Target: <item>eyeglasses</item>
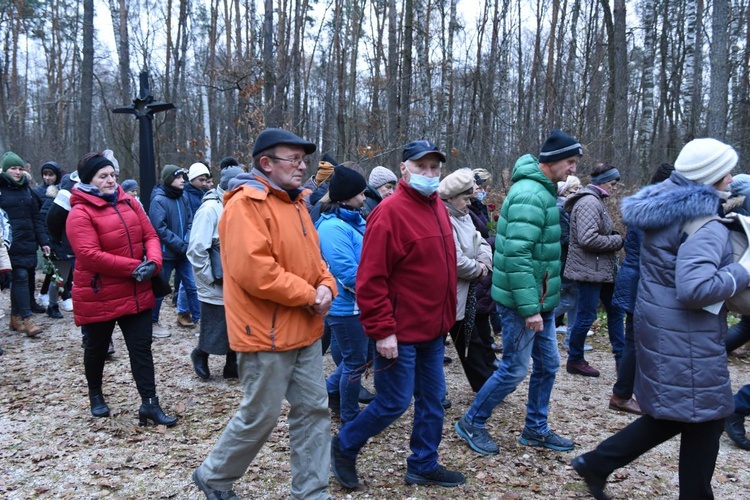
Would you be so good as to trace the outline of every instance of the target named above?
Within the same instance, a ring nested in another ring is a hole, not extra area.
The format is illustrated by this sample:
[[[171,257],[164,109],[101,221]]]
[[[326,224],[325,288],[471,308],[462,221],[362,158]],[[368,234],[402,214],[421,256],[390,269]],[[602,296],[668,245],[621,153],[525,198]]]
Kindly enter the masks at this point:
[[[300,163],[304,163],[307,165],[309,161],[309,155],[301,158],[284,158],[271,155],[265,155],[270,159],[278,161],[284,161],[288,162],[295,168],[299,167]]]

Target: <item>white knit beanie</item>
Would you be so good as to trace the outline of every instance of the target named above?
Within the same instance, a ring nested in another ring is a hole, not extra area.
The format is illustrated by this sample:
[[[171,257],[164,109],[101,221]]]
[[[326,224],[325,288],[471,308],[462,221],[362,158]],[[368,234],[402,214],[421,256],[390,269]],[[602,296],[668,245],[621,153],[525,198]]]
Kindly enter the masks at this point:
[[[710,186],[724,178],[736,165],[738,161],[738,155],[732,147],[712,138],[702,138],[693,140],[686,144],[680,152],[675,162],[675,170],[691,181]]]
[[[386,167],[380,166],[376,166],[371,172],[368,179],[368,184],[372,187],[376,189],[390,182],[396,183],[398,179],[394,173]]]

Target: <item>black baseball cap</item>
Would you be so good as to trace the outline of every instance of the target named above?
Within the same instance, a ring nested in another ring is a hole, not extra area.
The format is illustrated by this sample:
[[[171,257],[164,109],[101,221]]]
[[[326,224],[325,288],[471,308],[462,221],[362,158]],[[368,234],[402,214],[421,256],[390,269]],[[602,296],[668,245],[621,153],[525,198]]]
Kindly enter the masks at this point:
[[[402,161],[404,162],[408,160],[417,160],[429,154],[437,154],[443,163],[446,162],[446,157],[444,153],[440,151],[434,143],[428,140],[417,140],[419,141],[414,141],[407,144],[402,153]]]

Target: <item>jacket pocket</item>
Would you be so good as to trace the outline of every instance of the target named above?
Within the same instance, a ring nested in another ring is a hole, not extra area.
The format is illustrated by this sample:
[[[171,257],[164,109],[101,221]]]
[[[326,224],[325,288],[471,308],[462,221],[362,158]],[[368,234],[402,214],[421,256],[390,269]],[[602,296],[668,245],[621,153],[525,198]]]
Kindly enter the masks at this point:
[[[91,287],[94,293],[98,293],[101,289],[101,279],[99,273],[96,273],[92,278],[90,284]]]

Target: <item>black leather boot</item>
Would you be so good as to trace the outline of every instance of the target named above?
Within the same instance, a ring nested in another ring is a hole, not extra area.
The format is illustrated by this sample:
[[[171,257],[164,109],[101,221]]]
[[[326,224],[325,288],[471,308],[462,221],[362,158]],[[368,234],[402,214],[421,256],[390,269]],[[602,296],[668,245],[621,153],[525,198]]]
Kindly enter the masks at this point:
[[[91,414],[95,417],[107,417],[110,415],[110,411],[105,401],[101,392],[96,393],[90,393],[89,396],[90,404],[90,408]]]
[[[734,413],[725,419],[725,431],[730,439],[738,446],[743,449],[750,450],[750,440],[746,435],[744,424],[745,417],[737,413]]]
[[[142,398],[142,404],[139,410],[139,420],[140,426],[147,426],[150,420],[155,425],[164,425],[168,427],[174,426],[178,421],[178,417],[169,417],[164,413],[159,404],[157,396],[152,398]]]
[[[52,318],[58,319],[62,319],[64,317],[61,313],[57,304],[53,305],[51,305],[46,308],[46,314]]]
[[[190,355],[195,372],[200,379],[206,380],[210,378],[210,372],[208,362],[208,353],[204,352],[198,348],[195,348]]]
[[[236,356],[236,352],[230,350],[226,356],[226,363],[223,370],[223,378],[227,379],[239,378],[238,371],[237,360]]]

